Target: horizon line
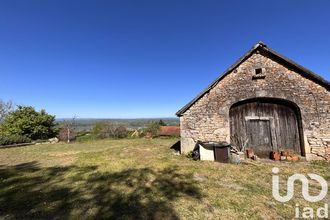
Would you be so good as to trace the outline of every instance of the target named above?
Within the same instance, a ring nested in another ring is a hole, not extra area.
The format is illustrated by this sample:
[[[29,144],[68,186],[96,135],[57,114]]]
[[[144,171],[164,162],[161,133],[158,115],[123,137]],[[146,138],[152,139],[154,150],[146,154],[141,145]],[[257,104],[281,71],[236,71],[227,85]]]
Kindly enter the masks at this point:
[[[130,120],[137,119],[179,119],[179,117],[178,117],[172,116],[174,117],[134,117],[130,118],[132,117],[122,118],[121,117],[115,118],[117,117],[111,118],[106,118],[102,117],[98,118],[94,117],[76,117],[76,119],[85,119],[83,120],[90,119],[106,120],[113,119],[111,120],[115,119],[119,120],[124,119],[122,120],[128,119],[132,119]],[[71,119],[74,117],[61,117],[57,118],[56,116],[56,120],[63,119]]]

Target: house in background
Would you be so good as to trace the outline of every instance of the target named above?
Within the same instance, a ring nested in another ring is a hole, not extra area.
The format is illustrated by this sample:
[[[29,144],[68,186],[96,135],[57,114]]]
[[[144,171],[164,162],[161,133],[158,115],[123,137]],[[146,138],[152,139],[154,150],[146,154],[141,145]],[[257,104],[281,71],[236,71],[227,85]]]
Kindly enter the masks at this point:
[[[330,83],[314,73],[271,49],[263,43],[259,42],[208,87],[189,103],[176,113],[180,118],[181,138],[181,152],[186,153],[194,149],[197,141],[214,141],[219,142],[224,141],[237,145],[247,142],[247,146],[253,148],[255,153],[261,157],[267,157],[271,151],[288,149],[306,157],[307,160],[320,159],[330,159]]]

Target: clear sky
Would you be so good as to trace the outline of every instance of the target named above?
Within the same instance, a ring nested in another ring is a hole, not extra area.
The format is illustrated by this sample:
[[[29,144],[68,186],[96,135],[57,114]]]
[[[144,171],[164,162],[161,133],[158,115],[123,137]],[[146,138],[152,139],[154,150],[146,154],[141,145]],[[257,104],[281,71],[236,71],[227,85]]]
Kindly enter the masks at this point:
[[[174,113],[194,97],[257,42],[262,40],[270,47],[317,73],[326,79],[330,80],[330,1],[312,0],[253,1],[161,0],[104,0],[0,0],[0,99],[11,100],[17,104],[31,105],[39,109],[43,108],[60,118],[73,116],[95,118],[173,117]]]

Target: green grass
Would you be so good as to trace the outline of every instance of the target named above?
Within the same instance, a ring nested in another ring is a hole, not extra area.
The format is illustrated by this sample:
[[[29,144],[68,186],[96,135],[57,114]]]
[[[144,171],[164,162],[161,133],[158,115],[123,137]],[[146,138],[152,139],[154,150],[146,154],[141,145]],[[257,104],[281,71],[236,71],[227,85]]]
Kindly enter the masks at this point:
[[[305,162],[291,163],[254,162],[237,165],[212,162],[194,161],[183,156],[174,155],[170,148],[178,139],[171,139],[154,139],[150,140],[142,139],[104,140],[67,144],[62,143],[51,145],[45,144],[16,148],[0,149],[0,219],[20,219],[24,218],[37,219],[45,218],[66,219],[100,219],[104,218],[121,219],[224,219],[293,219],[295,205],[317,207],[323,205],[325,201],[314,204],[310,204],[304,200],[299,192],[300,187],[296,187],[295,199],[283,205],[273,199],[271,191],[272,166],[280,167],[281,180],[297,172],[304,174],[311,173],[316,173],[330,180],[330,167],[328,163],[309,163]],[[319,188],[317,184],[312,184],[312,191]],[[282,189],[287,188],[284,180]]]

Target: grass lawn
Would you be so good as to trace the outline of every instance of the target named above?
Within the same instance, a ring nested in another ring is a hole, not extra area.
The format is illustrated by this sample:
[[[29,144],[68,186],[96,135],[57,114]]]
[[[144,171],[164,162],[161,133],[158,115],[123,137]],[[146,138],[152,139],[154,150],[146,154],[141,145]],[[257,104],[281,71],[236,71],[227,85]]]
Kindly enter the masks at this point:
[[[52,145],[48,144],[4,149],[0,149],[0,219],[20,219],[25,218],[38,219],[42,218],[61,219],[100,219],[104,218],[121,219],[193,219],[292,219],[294,215],[294,207],[297,202],[301,207],[305,206],[318,207],[329,201],[329,195],[324,201],[313,204],[305,202],[300,192],[301,187],[296,187],[296,193],[294,199],[284,204],[278,202],[272,198],[272,167],[276,166],[280,168],[280,175],[283,190],[287,188],[285,178],[297,172],[302,174],[313,173],[321,175],[329,182],[330,178],[330,164],[318,162],[309,163],[305,162],[292,163],[254,162],[238,165],[199,161],[194,161],[183,156],[174,155],[170,148],[178,139],[125,139],[123,140],[103,140],[90,142],[67,144],[61,143]],[[312,182],[310,192],[317,194],[320,187]]]

